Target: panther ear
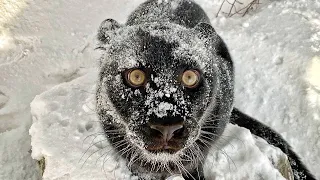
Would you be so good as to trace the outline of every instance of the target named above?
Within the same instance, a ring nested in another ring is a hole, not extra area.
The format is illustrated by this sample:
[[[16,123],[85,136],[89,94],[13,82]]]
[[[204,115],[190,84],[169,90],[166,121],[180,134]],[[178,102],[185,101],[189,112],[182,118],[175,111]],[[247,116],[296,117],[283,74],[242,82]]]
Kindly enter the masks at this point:
[[[101,24],[98,31],[97,37],[100,42],[104,43],[108,43],[108,42],[114,33],[115,30],[121,27],[121,25],[116,21],[112,19],[105,19]]]
[[[217,36],[217,34],[214,29],[211,25],[207,23],[202,22],[198,24],[197,24],[193,29],[200,34],[201,38],[202,37],[208,38],[214,36],[212,35]]]
[[[214,44],[215,49],[212,51],[215,51],[217,55],[218,55],[230,62],[232,65],[232,60],[227,47],[223,40],[221,38],[210,24],[206,23],[198,23],[194,28],[195,31],[199,34],[200,38],[202,38],[209,44]]]

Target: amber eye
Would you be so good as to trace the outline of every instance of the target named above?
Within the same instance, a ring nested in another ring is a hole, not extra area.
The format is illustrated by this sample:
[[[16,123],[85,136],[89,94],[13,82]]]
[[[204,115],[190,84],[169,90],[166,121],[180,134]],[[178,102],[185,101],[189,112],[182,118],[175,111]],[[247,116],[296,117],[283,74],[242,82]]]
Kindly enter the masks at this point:
[[[131,85],[133,87],[138,87],[144,85],[145,81],[146,81],[146,77],[145,72],[139,69],[133,69],[131,70],[130,70],[126,73],[127,75],[126,79],[130,86]]]
[[[184,86],[186,86],[188,88],[194,88],[198,86],[200,79],[200,73],[196,70],[188,70],[184,71],[182,75],[181,80]]]

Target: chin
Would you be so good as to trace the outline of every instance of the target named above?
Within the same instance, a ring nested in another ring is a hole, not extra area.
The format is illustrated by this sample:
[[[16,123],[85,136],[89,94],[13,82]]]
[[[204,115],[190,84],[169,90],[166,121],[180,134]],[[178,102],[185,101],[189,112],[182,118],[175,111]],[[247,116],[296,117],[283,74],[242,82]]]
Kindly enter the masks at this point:
[[[143,164],[146,171],[157,173],[164,172],[178,173],[182,173],[187,169],[192,169],[196,168],[199,164],[203,160],[205,156],[196,142],[197,139],[189,137],[185,138],[174,137],[167,141],[163,140],[163,138],[158,137],[151,139],[147,142],[140,140],[140,143],[131,143],[135,147],[129,156],[125,155],[123,156],[127,159],[129,168],[133,169],[134,168]],[[142,147],[141,144],[145,144]],[[131,132],[127,134],[132,134]]]

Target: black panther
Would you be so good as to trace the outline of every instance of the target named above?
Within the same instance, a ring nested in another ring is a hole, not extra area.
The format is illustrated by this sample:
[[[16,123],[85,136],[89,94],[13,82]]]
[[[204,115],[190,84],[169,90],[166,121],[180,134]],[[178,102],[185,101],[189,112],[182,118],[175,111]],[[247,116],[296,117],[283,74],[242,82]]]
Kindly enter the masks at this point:
[[[287,155],[296,180],[301,179],[315,179],[299,159],[285,140],[273,130],[252,118],[242,113],[237,109],[233,107],[234,95],[234,72],[233,63],[226,45],[211,25],[208,17],[199,5],[190,0],[149,0],[138,7],[129,17],[124,26],[110,18],[102,22],[98,32],[99,48],[103,52],[100,62],[100,72],[96,97],[98,115],[106,137],[120,156],[127,160],[127,165],[135,175],[142,179],[164,179],[175,173],[181,173],[185,179],[204,179],[201,165],[207,155],[209,148],[219,139],[228,123],[232,123],[248,129],[255,135],[264,139],[270,144],[279,148]]]

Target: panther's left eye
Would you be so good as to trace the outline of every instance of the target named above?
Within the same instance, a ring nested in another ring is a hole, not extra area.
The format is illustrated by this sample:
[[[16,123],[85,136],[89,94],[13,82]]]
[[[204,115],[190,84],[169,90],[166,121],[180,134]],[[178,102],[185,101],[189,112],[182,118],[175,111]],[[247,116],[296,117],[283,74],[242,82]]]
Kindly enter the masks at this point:
[[[195,88],[199,85],[200,79],[200,74],[198,70],[187,70],[185,71],[184,71],[181,77],[181,81],[185,87],[190,88]]]
[[[126,72],[126,80],[129,85],[136,88],[137,87],[143,86],[144,85],[146,80],[146,76],[145,72],[139,69],[131,69]]]

